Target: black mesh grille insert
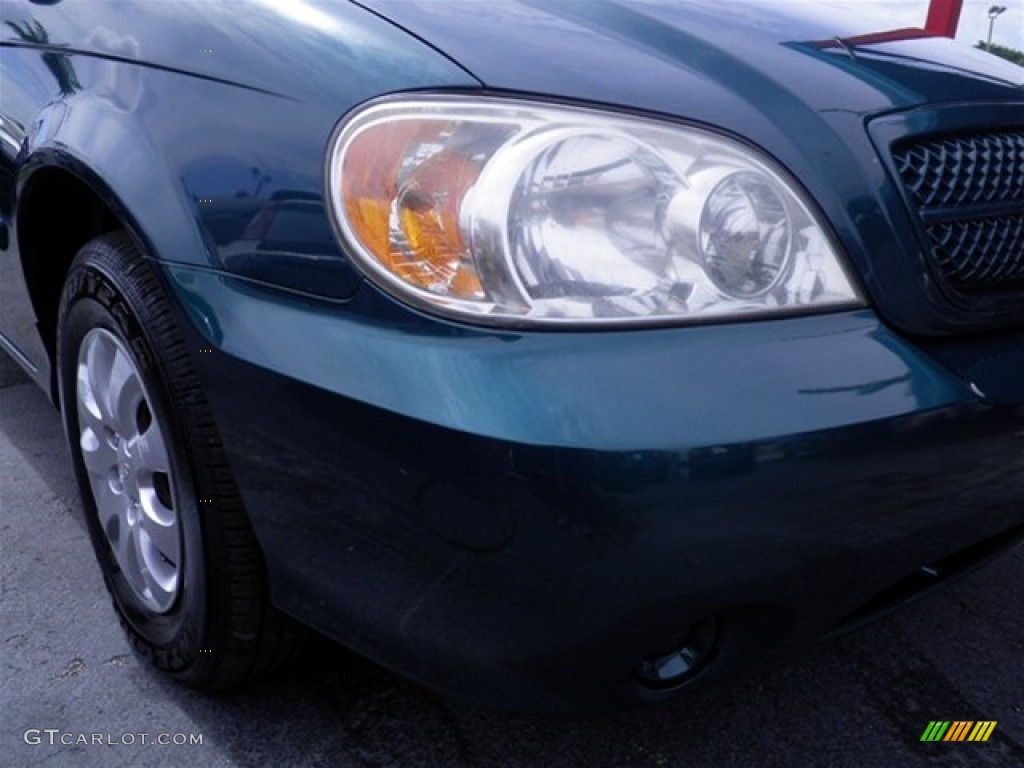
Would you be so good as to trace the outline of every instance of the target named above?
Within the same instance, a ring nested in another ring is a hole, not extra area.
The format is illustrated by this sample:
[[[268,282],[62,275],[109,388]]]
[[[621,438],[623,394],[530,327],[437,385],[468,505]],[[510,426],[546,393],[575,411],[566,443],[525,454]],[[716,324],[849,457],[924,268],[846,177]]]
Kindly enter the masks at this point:
[[[904,182],[917,202],[925,208],[942,208],[952,206],[1024,200],[1024,131],[1018,132],[934,140],[906,145],[895,154],[898,170]]]
[[[930,257],[949,282],[963,294],[1001,294],[1024,291],[1024,129],[996,133],[918,140],[897,146],[893,154],[897,170],[908,192],[930,244]]]
[[[972,286],[978,290],[1010,290],[1024,288],[1024,215],[932,224],[927,228],[933,251],[939,265],[958,287]]]

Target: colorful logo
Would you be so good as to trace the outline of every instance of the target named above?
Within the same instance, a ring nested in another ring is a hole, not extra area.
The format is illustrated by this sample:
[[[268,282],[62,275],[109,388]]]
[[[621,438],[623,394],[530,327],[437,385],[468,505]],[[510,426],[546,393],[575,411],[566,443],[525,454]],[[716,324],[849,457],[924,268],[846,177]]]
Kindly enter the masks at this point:
[[[976,741],[980,742],[987,741],[997,725],[997,721],[930,721],[920,740],[929,742],[942,741]]]

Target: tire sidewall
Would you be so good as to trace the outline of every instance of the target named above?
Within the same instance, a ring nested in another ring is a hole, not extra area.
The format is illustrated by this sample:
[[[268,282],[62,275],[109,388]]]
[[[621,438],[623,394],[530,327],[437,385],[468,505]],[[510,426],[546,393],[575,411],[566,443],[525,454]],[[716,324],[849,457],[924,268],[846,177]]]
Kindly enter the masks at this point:
[[[206,594],[204,552],[194,468],[185,448],[189,443],[173,405],[173,384],[161,362],[160,343],[140,319],[148,314],[144,299],[133,279],[115,266],[107,250],[86,245],[71,267],[61,302],[58,344],[58,385],[66,433],[83,502],[89,534],[107,586],[119,614],[140,652],[153,657],[159,666],[175,673],[195,663],[205,635]],[[167,441],[174,497],[181,538],[182,563],[178,596],[170,610],[160,615],[144,607],[123,576],[100,522],[79,442],[80,431],[76,390],[78,358],[85,335],[94,328],[102,328],[117,336],[132,357],[142,379],[153,412]],[[130,265],[132,269],[150,269],[142,262]]]

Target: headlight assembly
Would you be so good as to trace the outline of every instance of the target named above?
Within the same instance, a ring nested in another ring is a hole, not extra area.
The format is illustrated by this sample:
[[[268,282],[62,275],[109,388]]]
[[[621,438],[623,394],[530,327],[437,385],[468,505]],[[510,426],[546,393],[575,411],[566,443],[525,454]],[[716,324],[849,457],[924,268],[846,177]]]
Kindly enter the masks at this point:
[[[423,309],[463,320],[508,325],[669,323],[857,305],[862,303],[836,252],[803,192],[768,158],[748,146],[708,130],[591,110],[476,97],[418,97],[375,102],[351,114],[333,135],[328,154],[327,193],[336,227],[356,263],[386,291]]]

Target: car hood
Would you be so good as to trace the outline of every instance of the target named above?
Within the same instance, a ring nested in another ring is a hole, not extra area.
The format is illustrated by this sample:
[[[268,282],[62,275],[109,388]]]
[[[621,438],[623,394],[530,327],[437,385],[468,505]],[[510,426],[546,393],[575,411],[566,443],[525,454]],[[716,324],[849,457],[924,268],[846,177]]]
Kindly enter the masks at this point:
[[[446,54],[490,88],[609,103],[730,124],[750,105],[765,113],[798,105],[819,112],[838,110],[868,113],[923,104],[967,100],[1004,100],[1024,98],[1024,69],[985,53],[915,30],[893,30],[891,21],[866,18],[861,9],[829,3],[741,1],[724,5],[718,0],[511,0],[483,3],[473,0],[358,0],[363,4]]]

